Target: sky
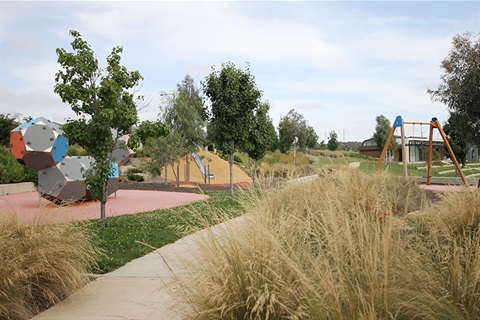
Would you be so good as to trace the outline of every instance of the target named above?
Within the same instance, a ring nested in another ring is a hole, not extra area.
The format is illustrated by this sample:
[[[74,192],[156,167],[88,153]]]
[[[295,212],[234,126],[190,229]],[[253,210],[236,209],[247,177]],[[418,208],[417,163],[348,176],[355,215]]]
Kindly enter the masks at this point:
[[[106,58],[114,46],[123,46],[122,63],[129,70],[137,70],[145,77],[137,92],[147,98],[139,112],[140,121],[158,119],[162,99],[160,92],[172,92],[188,73],[193,78],[198,88],[213,69],[220,70],[222,63],[233,62],[237,68],[246,69],[247,63],[264,100],[268,100],[274,125],[292,109],[303,115],[322,141],[334,130],[341,141],[362,141],[371,137],[375,129],[375,118],[382,113],[392,122],[400,114],[405,121],[429,121],[436,116],[442,123],[448,119],[448,111],[445,105],[431,100],[428,89],[436,89],[441,82],[441,61],[448,56],[453,36],[467,32],[480,32],[480,1],[187,1],[2,1],[0,8],[0,113],[45,118],[62,123],[75,116],[68,104],[64,104],[54,92],[55,74],[60,70],[55,49],[62,48],[71,51],[69,30],[77,30],[92,47],[102,67],[106,67]],[[406,126],[406,134],[419,136],[428,132],[428,127]]]

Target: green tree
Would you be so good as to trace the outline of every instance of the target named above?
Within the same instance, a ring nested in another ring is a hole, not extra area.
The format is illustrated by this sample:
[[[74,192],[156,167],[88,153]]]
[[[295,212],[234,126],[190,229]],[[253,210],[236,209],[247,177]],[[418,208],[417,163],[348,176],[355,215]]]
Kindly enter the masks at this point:
[[[307,128],[306,147],[309,148],[314,148],[317,146],[318,142],[318,138],[319,138],[315,131],[313,127],[309,126]]]
[[[379,149],[383,150],[392,129],[392,126],[389,120],[383,115],[376,116],[376,122],[375,131],[373,135],[374,141]],[[395,139],[393,138],[389,146],[388,151],[392,152],[398,148],[398,144],[397,144]]]
[[[285,153],[289,152],[296,138],[297,139],[297,143],[300,148],[303,149],[305,148],[308,134],[308,130],[306,121],[303,116],[297,112],[293,109],[291,109],[286,116],[281,118],[278,126],[279,140],[279,147],[281,152]]]
[[[465,139],[461,133],[461,128],[459,124],[457,124],[458,118],[457,120],[454,116],[450,116],[446,123],[442,127],[448,139],[450,145],[454,154],[457,159],[462,165],[463,168],[466,163],[468,148],[467,143]],[[445,148],[447,153],[450,158],[452,156],[448,153],[448,149]]]
[[[441,77],[442,82],[435,91],[430,89],[427,91],[431,96],[432,100],[444,103],[455,118],[463,123],[456,126],[460,134],[473,144],[480,145],[480,34],[465,33],[454,36],[451,49],[448,56],[440,63],[443,70]]]
[[[193,78],[188,75],[186,75],[183,81],[177,85],[176,93],[170,94],[163,94],[164,98],[164,103],[162,107],[164,121],[170,127],[173,132],[177,132],[185,143],[184,152],[181,156],[185,156],[186,164],[186,181],[189,181],[190,163],[191,154],[198,151],[198,148],[205,143],[205,133],[204,129],[207,116],[204,106],[203,99],[200,94],[200,90],[195,85]]]
[[[256,111],[253,126],[250,131],[249,145],[247,149],[247,153],[250,158],[254,160],[254,167],[252,177],[253,183],[255,183],[256,177],[256,172],[258,165],[259,160],[263,158],[268,150],[275,144],[276,136],[272,122],[268,114],[269,106],[268,102],[264,102],[260,104],[260,107]],[[272,128],[275,135],[272,135]]]
[[[149,157],[145,162],[145,166],[148,172],[155,176],[161,175],[163,169],[168,165],[172,167],[176,180],[180,179],[176,174],[175,168],[174,166],[176,161],[180,159],[185,152],[186,143],[184,137],[177,132],[174,131],[166,136],[148,138],[145,145],[145,148]],[[165,184],[167,183],[166,172],[165,174]]]
[[[157,138],[161,137],[166,136],[170,133],[169,127],[163,122],[159,120],[153,121],[146,120],[146,121],[141,122],[131,135],[129,142],[129,146],[133,148],[137,148],[140,142],[145,145],[148,138]]]
[[[213,141],[218,149],[228,156],[230,171],[230,193],[232,197],[234,193],[233,188],[233,171],[234,155],[235,151],[245,149],[248,143],[250,129],[253,125],[255,109],[258,107],[261,93],[257,88],[253,77],[250,73],[248,65],[245,70],[238,69],[232,62],[223,63],[220,71],[213,68],[211,74],[207,76],[203,85],[203,90],[205,94],[209,99],[211,103],[210,123],[209,132]]]
[[[327,147],[330,151],[334,151],[338,149],[339,145],[338,136],[336,132],[335,131],[331,131],[329,135],[329,138],[327,143]]]
[[[16,119],[10,117],[10,114],[0,114],[0,146],[9,147],[10,145],[10,134],[11,130],[12,130],[20,124],[16,121]]]
[[[68,103],[79,119],[68,119],[63,129],[70,142],[79,144],[95,159],[91,170],[84,172],[85,181],[94,199],[101,201],[101,210],[100,214],[101,224],[105,228],[105,207],[107,200],[107,190],[108,178],[112,172],[112,153],[118,138],[130,132],[132,126],[137,123],[138,119],[134,95],[130,90],[138,85],[142,77],[138,71],[129,72],[121,63],[122,47],[114,47],[107,59],[107,68],[101,69],[90,45],[82,38],[80,32],[70,30],[70,34],[74,39],[71,45],[74,52],[68,52],[62,48],[57,49],[58,61],[62,69],[56,74],[56,84],[54,90],[61,98],[64,103]]]

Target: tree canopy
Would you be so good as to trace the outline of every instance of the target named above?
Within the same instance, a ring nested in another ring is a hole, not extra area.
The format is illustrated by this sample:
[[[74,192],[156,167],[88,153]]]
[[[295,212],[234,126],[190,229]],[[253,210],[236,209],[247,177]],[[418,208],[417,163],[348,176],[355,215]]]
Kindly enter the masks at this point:
[[[134,95],[130,90],[136,87],[143,78],[138,71],[128,71],[121,63],[121,55],[123,48],[118,46],[113,48],[107,59],[107,68],[100,68],[94,52],[78,31],[70,31],[70,35],[75,39],[70,43],[74,52],[67,52],[63,47],[56,50],[61,70],[56,74],[54,91],[59,95],[64,103],[68,103],[78,117],[77,119],[68,119],[66,124],[62,128],[71,143],[77,143],[81,146],[93,157],[95,161],[91,169],[84,173],[86,183],[94,199],[101,201],[101,222],[104,227],[105,221],[105,209],[108,178],[113,170],[112,163],[112,153],[119,137],[130,132],[132,126],[138,122],[137,110]]]
[[[281,118],[278,126],[279,140],[279,147],[281,152],[285,153],[289,152],[296,138],[299,148],[304,149],[306,146],[307,139],[309,134],[309,130],[306,121],[303,116],[293,109],[290,109],[287,115]]]
[[[455,156],[459,162],[464,167],[466,163],[467,157],[468,147],[465,139],[461,133],[461,124],[458,124],[458,119],[454,116],[450,116],[446,123],[442,127],[448,139],[450,145]],[[449,157],[451,157],[447,149],[446,151]]]
[[[0,145],[5,147],[9,147],[10,145],[10,134],[11,130],[12,130],[19,125],[19,124],[15,118],[10,117],[10,114],[0,114]]]
[[[154,121],[146,120],[141,122],[135,130],[131,137],[129,141],[129,145],[132,147],[137,147],[140,141],[144,146],[148,138],[157,138],[161,137],[166,136],[170,133],[170,129],[166,124],[159,120]],[[133,142],[131,144],[130,140]]]
[[[203,91],[211,102],[210,111],[210,115],[209,134],[216,147],[228,156],[230,167],[230,192],[233,197],[233,156],[235,151],[244,149],[248,146],[250,129],[253,127],[254,119],[254,113],[259,104],[261,93],[257,88],[254,78],[251,74],[248,66],[243,70],[236,68],[232,62],[223,63],[220,71],[213,68],[211,73],[206,77],[203,83]]]
[[[432,100],[444,103],[455,118],[462,123],[457,126],[459,133],[469,141],[480,146],[480,34],[465,33],[454,36],[452,43],[452,47],[447,57],[441,63],[441,68],[444,72],[441,76],[441,82],[436,90],[429,89],[428,92],[431,96]]]
[[[330,151],[334,151],[338,149],[339,145],[338,136],[336,132],[332,130],[329,134],[329,138],[327,143],[327,147]]]
[[[392,129],[392,126],[389,120],[383,115],[380,115],[375,118],[376,123],[375,130],[373,135],[373,139],[379,149],[383,150]],[[398,148],[398,146],[395,139],[392,140],[389,146],[389,151],[393,151]]]
[[[319,137],[318,136],[313,127],[309,126],[307,128],[306,147],[310,148],[314,148],[317,146]]]
[[[254,160],[255,162],[253,173],[253,182],[255,183],[256,170],[259,160],[265,156],[266,152],[274,146],[276,142],[276,133],[274,127],[270,118],[268,114],[269,106],[268,102],[263,102],[256,111],[253,126],[250,130],[249,144],[246,151],[250,158]]]

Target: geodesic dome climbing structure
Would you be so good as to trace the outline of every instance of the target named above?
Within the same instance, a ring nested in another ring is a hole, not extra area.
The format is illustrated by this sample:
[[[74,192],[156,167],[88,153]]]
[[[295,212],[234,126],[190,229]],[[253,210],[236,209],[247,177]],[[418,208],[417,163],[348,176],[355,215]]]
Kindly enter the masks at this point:
[[[59,124],[54,123],[42,117],[40,117],[22,124],[12,130],[10,137],[10,145],[13,156],[21,163],[37,171],[45,169],[55,165],[63,159],[67,155],[68,147],[68,140],[63,134]]]
[[[19,163],[32,168],[38,172],[38,191],[42,197],[56,203],[84,200],[91,200],[91,195],[85,184],[83,173],[91,168],[95,160],[89,156],[81,156],[71,157],[67,156],[68,146],[68,140],[64,135],[60,125],[44,118],[40,117],[22,124],[12,130],[10,136],[10,147],[13,155]],[[126,165],[135,152],[126,147],[128,136],[120,138],[112,155],[115,160],[112,164],[112,173],[109,178],[106,194],[111,195],[119,189],[119,172],[117,163]]]

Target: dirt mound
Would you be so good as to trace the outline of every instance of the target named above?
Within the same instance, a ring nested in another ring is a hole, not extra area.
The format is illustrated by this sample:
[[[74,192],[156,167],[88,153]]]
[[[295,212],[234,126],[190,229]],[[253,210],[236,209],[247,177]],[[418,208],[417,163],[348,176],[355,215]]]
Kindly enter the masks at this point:
[[[210,173],[214,175],[210,180],[210,185],[226,185],[230,183],[229,168],[229,163],[212,152],[201,150],[198,153],[204,164],[209,167]],[[251,183],[251,179],[241,168],[234,164],[233,169],[233,184],[247,184]],[[199,168],[194,160],[190,160],[190,182],[201,184],[204,184],[204,178]],[[179,164],[179,169],[180,181],[186,181],[185,174],[186,166],[185,159],[182,159]],[[172,166],[168,166],[167,175],[167,179],[173,181],[175,180],[175,176],[171,167]],[[165,179],[164,171],[159,179]]]

